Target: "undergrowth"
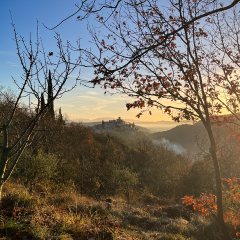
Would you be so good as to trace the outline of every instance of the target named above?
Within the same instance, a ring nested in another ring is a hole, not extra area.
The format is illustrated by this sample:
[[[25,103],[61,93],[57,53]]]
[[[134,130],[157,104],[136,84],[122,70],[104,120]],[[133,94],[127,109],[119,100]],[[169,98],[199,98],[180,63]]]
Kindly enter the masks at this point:
[[[36,192],[31,193],[24,187],[20,185],[12,183],[6,183],[1,204],[0,229],[0,240],[17,239],[62,239],[105,240],[130,239],[153,240],[157,239],[168,240],[210,240],[221,239],[220,232],[216,223],[213,219],[208,218],[204,218],[200,215],[190,214],[185,207],[179,205],[161,206],[154,202],[149,205],[141,203],[133,205],[129,205],[122,199],[116,199],[111,205],[111,210],[105,202],[97,202],[91,199],[77,194],[74,191],[66,190],[56,193],[47,192],[44,194]]]

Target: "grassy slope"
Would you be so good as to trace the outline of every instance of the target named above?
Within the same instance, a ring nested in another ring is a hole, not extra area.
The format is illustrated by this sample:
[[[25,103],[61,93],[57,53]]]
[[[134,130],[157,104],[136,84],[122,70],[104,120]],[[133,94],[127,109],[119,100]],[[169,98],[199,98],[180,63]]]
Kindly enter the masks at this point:
[[[117,199],[112,205],[110,210],[107,209],[105,203],[95,202],[93,200],[77,195],[72,191],[65,191],[51,194],[46,191],[30,195],[25,187],[15,184],[9,183],[5,189],[1,208],[0,231],[0,239],[90,239],[97,239],[101,240],[116,239],[173,239],[185,240],[188,239],[195,240],[201,239],[210,240],[219,239],[219,230],[214,222],[210,218],[206,219],[198,215],[192,214],[190,222],[189,215],[186,209],[179,205],[175,205],[171,207],[161,206],[155,203],[155,199],[148,196],[144,200],[152,204],[136,204],[129,206],[121,199]]]

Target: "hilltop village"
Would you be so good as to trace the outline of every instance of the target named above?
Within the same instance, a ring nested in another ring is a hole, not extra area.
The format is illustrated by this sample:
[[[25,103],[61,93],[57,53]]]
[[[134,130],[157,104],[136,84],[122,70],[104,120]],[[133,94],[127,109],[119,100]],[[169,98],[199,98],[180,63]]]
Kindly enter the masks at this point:
[[[139,132],[140,131],[136,128],[134,123],[128,123],[121,119],[121,117],[117,118],[119,119],[107,121],[102,121],[102,124],[94,125],[93,128],[98,132],[109,132],[113,133],[126,132],[129,134],[135,134]]]

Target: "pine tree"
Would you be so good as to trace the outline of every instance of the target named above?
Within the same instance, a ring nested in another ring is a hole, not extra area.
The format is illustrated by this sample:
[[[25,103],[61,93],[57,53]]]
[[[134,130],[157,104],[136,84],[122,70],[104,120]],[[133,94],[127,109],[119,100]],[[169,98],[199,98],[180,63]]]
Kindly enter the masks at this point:
[[[62,117],[61,106],[59,109],[58,121],[60,124],[64,124],[63,115]]]
[[[41,96],[40,109],[41,112],[45,107],[45,104],[44,93],[42,93]]]
[[[54,109],[53,94],[53,90],[52,81],[51,72],[49,69],[48,84],[48,105],[49,103],[48,116],[50,116],[53,120],[54,118]]]

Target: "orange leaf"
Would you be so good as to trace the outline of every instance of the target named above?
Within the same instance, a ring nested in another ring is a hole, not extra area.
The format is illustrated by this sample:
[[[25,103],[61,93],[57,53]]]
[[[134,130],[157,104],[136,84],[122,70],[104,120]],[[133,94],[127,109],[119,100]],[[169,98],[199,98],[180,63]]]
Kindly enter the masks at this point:
[[[237,182],[237,178],[235,176],[234,178],[233,176],[232,181]]]

